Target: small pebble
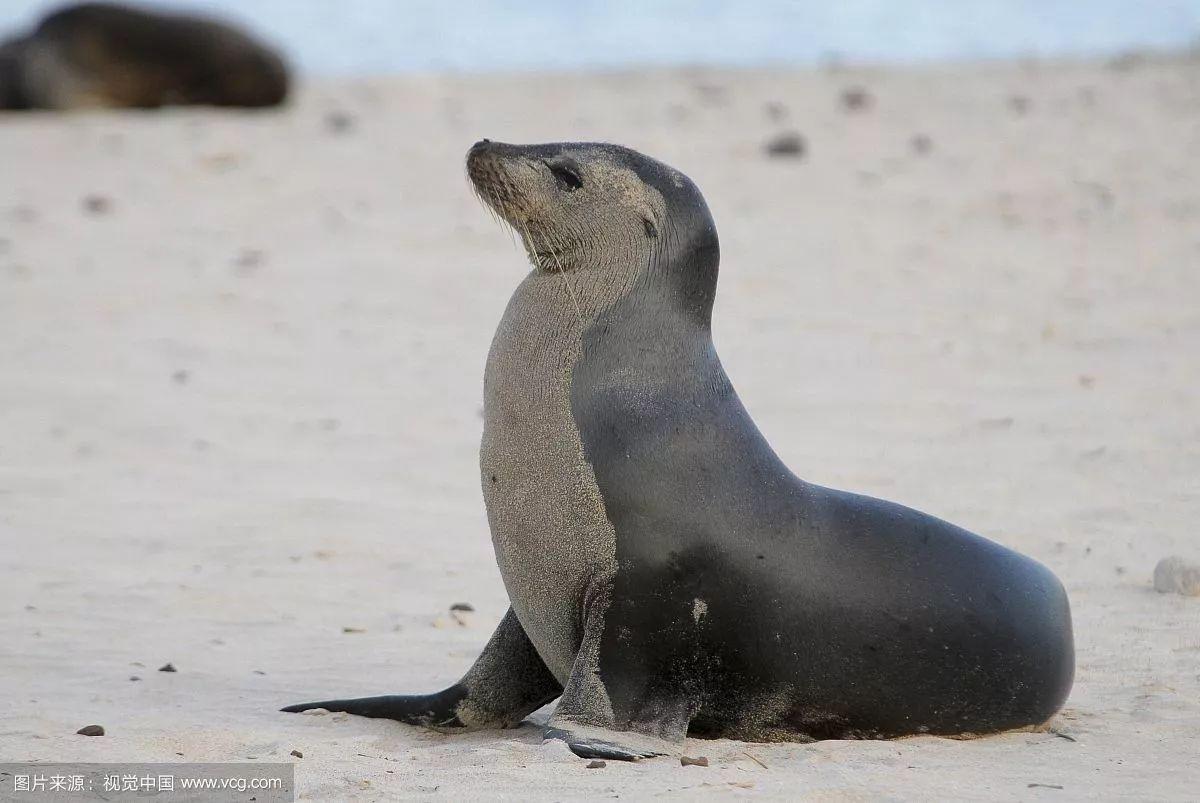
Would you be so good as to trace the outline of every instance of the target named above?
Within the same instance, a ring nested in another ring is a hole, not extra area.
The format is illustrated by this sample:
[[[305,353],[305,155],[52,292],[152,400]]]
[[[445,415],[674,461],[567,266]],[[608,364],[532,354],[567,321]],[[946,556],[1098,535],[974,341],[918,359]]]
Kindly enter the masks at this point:
[[[1155,589],[1161,593],[1174,593],[1186,596],[1200,596],[1200,564],[1191,563],[1179,556],[1171,556],[1160,560],[1154,570],[1153,581]]]
[[[354,117],[347,113],[339,111],[327,113],[325,120],[325,124],[327,129],[331,132],[341,134],[349,131],[354,127],[355,121]]]
[[[303,754],[301,751],[293,749],[290,753],[291,756],[298,758],[303,758]]]
[[[843,107],[850,111],[860,111],[868,108],[872,105],[874,100],[869,91],[862,87],[852,87],[844,90],[841,95],[841,102]]]
[[[90,214],[101,215],[108,213],[111,209],[112,204],[110,199],[101,195],[93,194],[85,197],[82,201],[83,209]]]
[[[215,172],[225,172],[234,169],[238,166],[239,160],[238,154],[229,152],[217,153],[201,157],[200,164],[206,168]]]
[[[39,215],[38,211],[32,207],[21,205],[12,208],[11,215],[14,220],[24,223],[30,223],[34,222],[38,219]]]
[[[133,682],[137,682],[141,680],[140,676],[134,675],[133,675],[129,677],[129,680]]]
[[[350,634],[365,633],[366,631],[364,628],[352,627],[347,626],[342,628],[342,633]]]
[[[77,734],[82,735],[96,737],[105,735],[105,730],[101,725],[88,725],[78,730]]]
[[[591,760],[586,766],[587,769],[597,769],[606,767],[606,762],[602,760]]]
[[[1147,58],[1144,53],[1133,51],[1117,55],[1109,60],[1105,65],[1108,69],[1120,72],[1124,72],[1136,69],[1146,64]]]
[[[190,378],[190,372],[186,370],[181,369],[172,373],[172,380],[178,384],[186,384]]]
[[[913,136],[910,142],[910,146],[912,150],[916,155],[925,156],[932,152],[933,146],[933,141],[928,135],[922,134],[918,134]]]
[[[233,261],[234,269],[235,273],[245,276],[250,274],[265,263],[266,257],[265,252],[259,249],[251,248],[243,248],[235,257]]]
[[[167,663],[160,667],[157,671],[164,672],[168,672],[173,673],[177,672],[177,670],[172,663]]]
[[[1008,98],[1007,102],[1008,108],[1015,114],[1020,115],[1024,115],[1030,110],[1031,102],[1029,98],[1021,95],[1013,95]]]
[[[692,766],[709,767],[709,761],[707,757],[695,757],[681,756],[680,761],[682,766]]]
[[[776,136],[767,142],[765,149],[768,156],[775,157],[802,158],[806,154],[807,146],[805,138],[797,132],[786,132]]]
[[[450,611],[473,612],[475,611],[473,606],[469,603],[459,602],[460,603],[455,603],[450,606]]]
[[[728,88],[713,84],[701,83],[695,85],[694,89],[706,105],[717,106],[723,106],[728,104]]]

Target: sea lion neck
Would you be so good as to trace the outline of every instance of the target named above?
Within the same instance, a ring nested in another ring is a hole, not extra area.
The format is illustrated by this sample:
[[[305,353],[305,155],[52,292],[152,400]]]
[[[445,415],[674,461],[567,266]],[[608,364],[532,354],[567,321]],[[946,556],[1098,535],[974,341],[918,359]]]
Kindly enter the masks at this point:
[[[545,253],[530,256],[535,267],[525,281],[544,284],[547,291],[538,295],[548,320],[564,321],[565,330],[581,331],[602,318],[617,321],[608,314],[618,307],[658,320],[662,324],[670,320],[691,331],[709,331],[719,269],[719,247],[715,230],[711,225],[691,225],[694,221],[672,221],[650,248],[632,249],[617,240],[579,248],[567,254]],[[640,299],[637,305],[624,303],[634,294]]]
[[[656,253],[647,270],[646,283],[660,294],[662,307],[673,309],[704,331],[709,331],[719,272],[720,252],[716,231],[704,209],[704,219],[684,220],[669,229],[660,250]]]
[[[713,251],[705,251],[680,257],[658,254],[646,255],[643,264],[584,258],[563,270],[548,270],[535,267],[518,286],[509,304],[527,309],[526,314],[538,316],[546,330],[544,337],[560,342],[576,339],[584,333],[599,326],[607,330],[636,324],[638,328],[649,328],[665,338],[671,333],[710,333],[718,259]],[[687,273],[701,280],[679,282],[680,273]]]

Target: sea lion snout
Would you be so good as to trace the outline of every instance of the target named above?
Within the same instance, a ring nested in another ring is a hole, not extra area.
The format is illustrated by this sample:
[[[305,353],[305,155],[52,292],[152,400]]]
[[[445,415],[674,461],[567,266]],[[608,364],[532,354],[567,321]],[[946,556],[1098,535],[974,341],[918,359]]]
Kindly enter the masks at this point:
[[[487,138],[482,138],[473,144],[468,151],[467,160],[468,158],[468,165],[473,158],[479,158],[484,154],[498,147],[503,145],[503,143],[493,143],[493,141]]]
[[[528,218],[531,190],[536,194],[536,188],[531,180],[529,159],[524,158],[519,147],[484,139],[474,144],[468,152],[466,163],[468,176],[476,192],[486,204],[511,225],[518,228]]]
[[[467,156],[468,169],[473,164],[488,161],[497,162],[514,161],[532,161],[545,154],[534,153],[535,147],[518,145],[494,141],[485,138],[474,143],[468,151]]]

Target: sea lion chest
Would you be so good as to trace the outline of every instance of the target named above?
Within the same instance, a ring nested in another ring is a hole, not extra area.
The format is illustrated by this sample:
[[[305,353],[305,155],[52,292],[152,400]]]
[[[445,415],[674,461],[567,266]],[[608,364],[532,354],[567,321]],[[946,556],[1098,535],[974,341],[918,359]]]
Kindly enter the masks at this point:
[[[615,535],[607,517],[592,467],[587,463],[571,406],[571,374],[578,358],[584,323],[560,276],[536,272],[525,279],[511,299],[493,341],[486,366],[484,389],[484,428],[480,456],[481,479],[497,561],[514,610],[544,662],[561,682],[568,676],[582,637],[583,612],[595,590],[605,587],[615,570]]]

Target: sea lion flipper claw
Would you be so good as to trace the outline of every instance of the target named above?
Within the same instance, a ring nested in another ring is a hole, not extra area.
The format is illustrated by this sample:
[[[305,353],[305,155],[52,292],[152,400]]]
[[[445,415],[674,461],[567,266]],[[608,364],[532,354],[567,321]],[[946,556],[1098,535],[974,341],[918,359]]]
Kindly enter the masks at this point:
[[[598,729],[589,728],[586,735],[560,727],[547,726],[543,733],[543,741],[560,740],[566,743],[573,753],[582,758],[591,759],[635,761],[641,759],[664,755],[665,752],[642,745],[625,745],[618,743],[631,734],[626,733],[608,732],[610,739],[601,738],[595,734]]]

